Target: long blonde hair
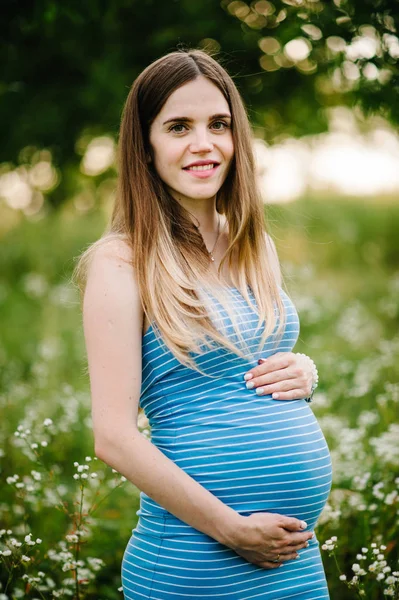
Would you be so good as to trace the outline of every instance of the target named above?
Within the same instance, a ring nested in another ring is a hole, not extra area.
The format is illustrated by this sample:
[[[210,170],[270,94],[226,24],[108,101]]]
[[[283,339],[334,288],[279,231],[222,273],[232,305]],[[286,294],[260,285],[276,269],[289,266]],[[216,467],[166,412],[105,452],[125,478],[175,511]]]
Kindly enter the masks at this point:
[[[124,240],[131,249],[131,262],[138,283],[142,307],[157,337],[161,338],[180,362],[200,371],[190,353],[200,353],[218,343],[240,356],[248,358],[248,349],[228,298],[227,290],[220,285],[220,278],[210,267],[210,258],[202,237],[184,207],[172,197],[152,165],[145,159],[150,154],[149,133],[151,124],[171,94],[178,88],[202,75],[216,85],[228,103],[231,112],[234,155],[230,170],[216,197],[216,211],[226,217],[228,228],[228,247],[219,266],[219,275],[226,260],[234,285],[259,316],[257,330],[263,327],[259,350],[271,334],[275,334],[277,346],[285,325],[285,310],[271,266],[271,255],[266,241],[263,205],[257,186],[250,125],[242,99],[232,79],[223,67],[206,52],[196,49],[173,51],[152,63],[137,77],[130,90],[122,114],[118,152],[118,187],[111,219],[104,234],[81,255],[72,276],[83,296],[90,261],[98,246],[116,238]],[[209,293],[219,301],[229,314],[240,344],[234,343],[212,323],[212,303]],[[248,285],[255,299],[255,306],[248,293]],[[277,322],[276,308],[280,323],[275,333]]]

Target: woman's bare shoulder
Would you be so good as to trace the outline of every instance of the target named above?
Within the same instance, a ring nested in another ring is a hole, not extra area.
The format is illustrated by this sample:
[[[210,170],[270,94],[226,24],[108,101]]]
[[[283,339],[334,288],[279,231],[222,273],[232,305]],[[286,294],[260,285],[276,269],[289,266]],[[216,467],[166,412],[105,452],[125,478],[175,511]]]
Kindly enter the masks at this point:
[[[94,301],[98,292],[103,297],[102,306],[105,302],[110,303],[112,299],[115,304],[123,304],[127,302],[137,305],[137,313],[140,314],[139,305],[139,291],[138,284],[132,262],[132,251],[128,242],[122,238],[112,237],[107,238],[105,237],[97,241],[92,248],[92,254],[88,271],[85,298],[91,292],[90,297]]]
[[[97,257],[126,261],[130,263],[132,262],[132,249],[126,236],[116,235],[105,236],[96,242],[93,246],[93,258]]]

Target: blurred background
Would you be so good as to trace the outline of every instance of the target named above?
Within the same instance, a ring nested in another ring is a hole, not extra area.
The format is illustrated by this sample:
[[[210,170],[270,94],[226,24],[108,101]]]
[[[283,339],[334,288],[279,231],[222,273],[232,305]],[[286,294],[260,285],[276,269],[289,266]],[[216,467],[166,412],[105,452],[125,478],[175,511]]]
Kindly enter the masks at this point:
[[[0,241],[1,249],[0,292],[0,404],[4,417],[0,424],[0,598],[121,598],[120,564],[125,546],[137,519],[138,489],[93,457],[89,386],[78,293],[69,280],[78,255],[103,233],[112,208],[117,178],[115,155],[122,107],[136,75],[157,57],[179,48],[201,48],[214,54],[233,77],[245,101],[253,128],[259,185],[265,202],[265,213],[280,256],[285,283],[300,313],[301,333],[295,351],[308,353],[318,365],[320,380],[312,405],[331,449],[334,465],[334,488],[320,522],[318,532],[332,599],[399,597],[398,579],[399,395],[398,361],[399,357],[399,135],[399,0],[254,0],[201,0],[82,2],[42,0],[22,7],[9,0],[2,4],[0,100]],[[150,436],[148,425],[140,415],[142,432]]]

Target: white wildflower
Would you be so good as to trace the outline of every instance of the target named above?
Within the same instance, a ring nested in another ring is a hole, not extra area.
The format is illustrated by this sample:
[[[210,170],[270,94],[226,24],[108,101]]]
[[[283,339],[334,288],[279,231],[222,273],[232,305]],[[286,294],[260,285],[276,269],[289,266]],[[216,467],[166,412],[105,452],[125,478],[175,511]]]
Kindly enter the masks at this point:
[[[22,543],[18,541],[14,538],[11,538],[10,541],[11,545],[16,546],[14,547],[19,547],[23,544]]]
[[[25,536],[24,541],[29,545],[35,545],[35,543],[31,538],[32,534],[30,533]]]
[[[398,500],[399,496],[396,490],[393,491],[386,495],[384,502],[388,505],[392,505],[393,504]]]
[[[65,536],[67,541],[71,543],[77,543],[79,541],[79,537],[76,535],[74,534],[70,534]]]
[[[15,475],[7,477],[6,480],[7,483],[10,484],[16,483],[19,478],[19,475],[15,474]]]

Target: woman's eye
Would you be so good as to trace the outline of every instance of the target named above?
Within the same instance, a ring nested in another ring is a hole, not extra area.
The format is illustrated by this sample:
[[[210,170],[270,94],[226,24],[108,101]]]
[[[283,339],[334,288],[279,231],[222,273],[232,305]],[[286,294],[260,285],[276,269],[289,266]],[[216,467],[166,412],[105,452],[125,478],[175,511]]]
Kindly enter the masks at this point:
[[[186,127],[182,124],[176,124],[172,126],[171,126],[169,130],[170,131],[174,131],[175,133],[179,133],[183,130],[177,130],[175,129],[180,127],[182,128]]]
[[[221,130],[227,128],[228,128],[228,124],[222,121],[218,121],[213,123],[213,126],[217,125],[221,125],[223,127],[216,127],[217,130]]]

